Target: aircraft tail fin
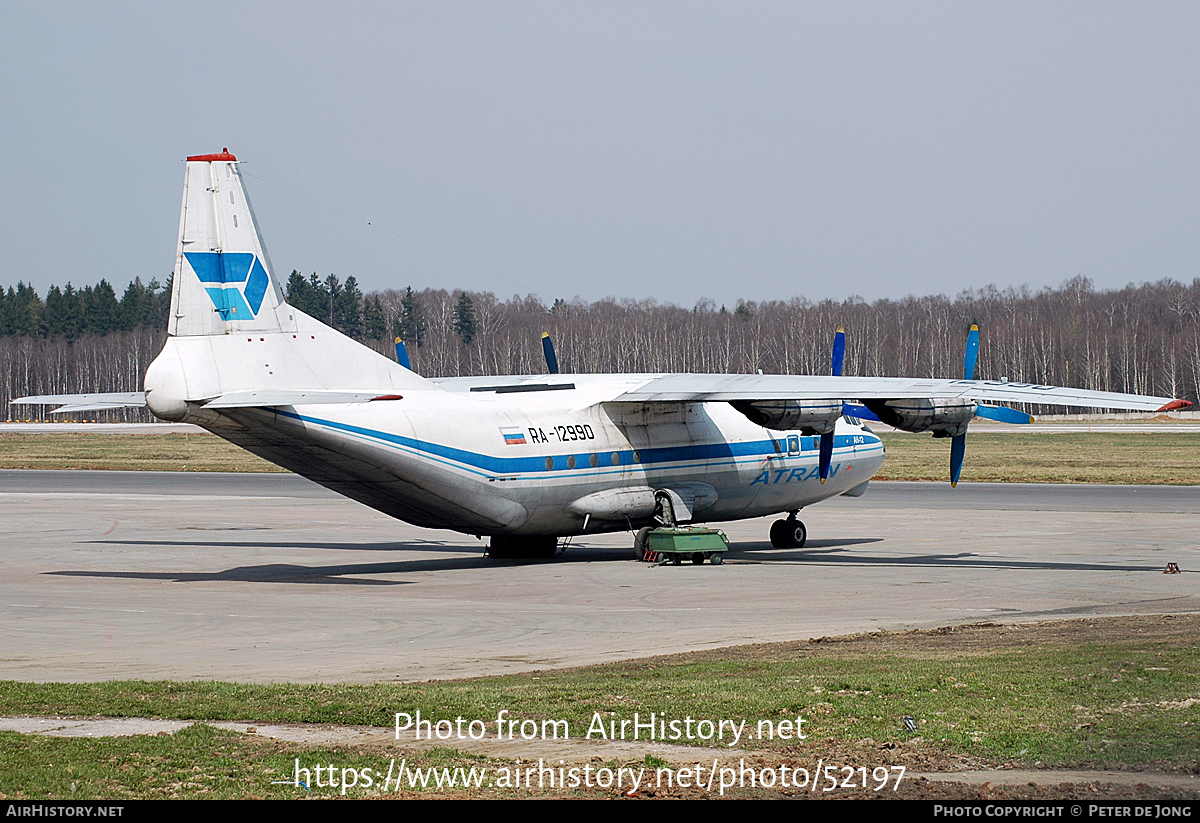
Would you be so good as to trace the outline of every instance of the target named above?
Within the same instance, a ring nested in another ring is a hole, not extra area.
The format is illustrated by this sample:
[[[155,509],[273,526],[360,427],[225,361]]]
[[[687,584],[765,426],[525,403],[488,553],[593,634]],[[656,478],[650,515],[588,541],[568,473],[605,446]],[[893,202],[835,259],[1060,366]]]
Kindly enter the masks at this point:
[[[226,149],[219,153],[187,157],[183,198],[168,333],[174,336],[187,336],[286,331],[292,325],[282,293],[273,271],[240,175],[237,158]]]
[[[216,154],[192,156],[187,161],[167,344],[145,374],[146,403],[157,416],[170,420],[185,419],[193,405],[214,402],[213,408],[291,405],[300,403],[363,402],[400,396],[402,391],[434,385],[401,365],[287,304],[273,271],[233,154],[225,150]]]

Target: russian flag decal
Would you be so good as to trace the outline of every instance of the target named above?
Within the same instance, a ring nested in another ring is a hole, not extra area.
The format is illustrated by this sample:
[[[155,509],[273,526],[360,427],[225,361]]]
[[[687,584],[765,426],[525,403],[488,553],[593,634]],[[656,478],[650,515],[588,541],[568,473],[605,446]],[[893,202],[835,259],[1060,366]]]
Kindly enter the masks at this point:
[[[524,445],[527,443],[523,430],[519,429],[502,429],[501,430],[506,445]]]

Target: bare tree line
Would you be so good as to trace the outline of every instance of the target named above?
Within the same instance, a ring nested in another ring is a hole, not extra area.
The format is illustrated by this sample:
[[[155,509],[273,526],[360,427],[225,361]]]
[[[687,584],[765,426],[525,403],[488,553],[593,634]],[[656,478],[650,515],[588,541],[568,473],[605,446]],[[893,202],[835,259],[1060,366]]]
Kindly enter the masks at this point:
[[[839,324],[847,329],[846,375],[960,377],[966,333],[973,321],[980,324],[982,341],[976,377],[1074,386],[1098,390],[1181,396],[1200,385],[1200,278],[1187,285],[1171,280],[1097,292],[1086,278],[1075,278],[1057,289],[1040,290],[987,288],[964,292],[956,297],[932,296],[866,302],[859,298],[814,303],[803,298],[738,305],[732,312],[703,300],[690,310],[649,300],[557,303],[549,309],[535,298],[516,296],[502,303],[491,293],[471,294],[477,318],[474,343],[464,347],[453,330],[453,315],[460,293],[429,289],[417,295],[425,327],[420,347],[407,346],[415,369],[426,376],[545,372],[538,339],[542,330],[552,333],[563,370],[578,373],[635,372],[699,372],[829,374],[832,335]],[[390,327],[399,328],[401,293],[389,290],[379,295]]]
[[[557,301],[549,308],[533,296],[500,300],[493,294],[428,289],[421,292],[384,291],[362,298],[382,307],[388,338],[371,337],[363,342],[392,357],[391,334],[404,335],[414,370],[426,376],[544,373],[540,333],[551,332],[563,372],[700,372],[828,374],[831,341],[837,325],[847,328],[846,375],[961,377],[964,340],[971,322],[980,323],[982,340],[976,377],[1178,397],[1193,393],[1200,384],[1200,277],[1188,285],[1170,279],[1099,292],[1082,276],[1045,290],[983,288],[953,296],[929,296],[867,302],[860,298],[815,302],[799,297],[786,301],[740,303],[731,310],[703,300],[690,309],[648,300]],[[155,327],[77,337],[18,335],[0,338],[0,403],[25,394],[137,390],[166,333]],[[149,419],[144,412],[110,413],[112,419]]]

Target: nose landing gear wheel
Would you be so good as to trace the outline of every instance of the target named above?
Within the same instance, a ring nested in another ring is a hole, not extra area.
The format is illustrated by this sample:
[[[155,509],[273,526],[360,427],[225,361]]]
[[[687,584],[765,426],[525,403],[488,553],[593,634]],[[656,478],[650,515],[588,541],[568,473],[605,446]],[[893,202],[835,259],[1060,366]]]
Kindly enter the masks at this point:
[[[773,523],[770,530],[770,538],[772,546],[776,548],[800,548],[805,545],[807,534],[805,525],[797,519],[793,518],[778,520]]]

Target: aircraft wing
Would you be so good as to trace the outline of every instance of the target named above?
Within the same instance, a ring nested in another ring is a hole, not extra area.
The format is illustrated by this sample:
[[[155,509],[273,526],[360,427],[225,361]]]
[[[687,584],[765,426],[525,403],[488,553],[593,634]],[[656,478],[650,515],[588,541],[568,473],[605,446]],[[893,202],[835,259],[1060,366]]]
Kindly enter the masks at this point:
[[[706,374],[670,374],[651,377],[647,382],[612,398],[615,402],[648,402],[873,400],[938,399],[1001,403],[1024,403],[1149,411],[1159,411],[1187,405],[1186,401],[1176,401],[1172,398],[1093,391],[1036,384],[976,380],[770,375]]]

